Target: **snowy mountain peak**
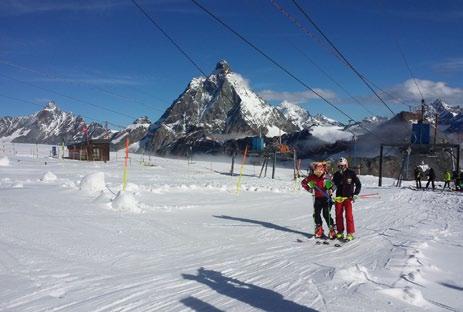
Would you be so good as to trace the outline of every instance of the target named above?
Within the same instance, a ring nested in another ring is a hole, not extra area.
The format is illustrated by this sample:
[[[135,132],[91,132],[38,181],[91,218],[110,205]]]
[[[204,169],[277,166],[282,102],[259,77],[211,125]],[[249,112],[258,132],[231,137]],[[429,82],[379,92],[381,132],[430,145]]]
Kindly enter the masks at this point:
[[[439,124],[444,125],[450,125],[454,123],[455,119],[458,115],[463,113],[463,109],[458,106],[451,106],[439,98],[430,104],[425,104],[425,119],[430,123],[435,123],[436,113],[438,116],[438,120]],[[421,110],[421,105],[416,107],[416,110],[419,111]]]
[[[220,74],[225,75],[231,72],[231,69],[229,63],[225,60],[220,60],[216,65],[215,72],[214,70],[213,74]]]
[[[54,101],[49,101],[46,106],[45,106],[43,110],[48,111],[58,111],[59,109]]]
[[[151,124],[151,123],[150,119],[146,116],[142,116],[138,118],[132,123],[136,125],[137,124]]]
[[[277,108],[286,118],[301,130],[310,126],[310,115],[305,109],[298,105],[287,101],[283,101]]]
[[[206,141],[216,143],[228,139],[233,139],[260,134],[271,137],[295,131],[298,129],[282,115],[277,109],[260,98],[250,87],[248,81],[239,74],[231,71],[228,61],[222,60],[217,63],[215,68],[208,77],[193,78],[187,87],[166,111],[158,121],[151,125],[148,135],[141,144],[145,149],[157,151],[167,150],[171,151],[186,145],[202,144]]]

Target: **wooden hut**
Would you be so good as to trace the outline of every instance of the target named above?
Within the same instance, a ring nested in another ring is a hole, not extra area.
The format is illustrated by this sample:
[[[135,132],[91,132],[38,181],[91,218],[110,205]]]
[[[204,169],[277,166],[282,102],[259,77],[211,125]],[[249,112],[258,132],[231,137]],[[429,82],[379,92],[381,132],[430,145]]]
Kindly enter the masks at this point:
[[[108,140],[86,140],[88,141],[77,142],[69,144],[67,146],[69,153],[69,158],[78,160],[99,161],[109,161],[110,157],[110,144]]]

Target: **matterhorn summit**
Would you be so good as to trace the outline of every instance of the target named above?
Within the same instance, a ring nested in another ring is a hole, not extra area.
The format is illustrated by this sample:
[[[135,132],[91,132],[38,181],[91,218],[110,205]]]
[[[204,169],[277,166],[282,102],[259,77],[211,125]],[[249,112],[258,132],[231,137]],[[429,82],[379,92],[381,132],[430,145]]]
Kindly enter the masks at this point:
[[[230,64],[224,60],[220,60],[209,76],[193,78],[186,88],[165,112],[158,121],[151,125],[148,135],[144,138],[141,147],[150,151],[171,151],[177,149],[179,144],[194,145],[198,142],[222,143],[224,140],[240,138],[259,134],[269,137],[277,136],[298,130],[296,126],[287,120],[281,112],[258,96],[250,87],[248,81],[239,74],[232,71]]]

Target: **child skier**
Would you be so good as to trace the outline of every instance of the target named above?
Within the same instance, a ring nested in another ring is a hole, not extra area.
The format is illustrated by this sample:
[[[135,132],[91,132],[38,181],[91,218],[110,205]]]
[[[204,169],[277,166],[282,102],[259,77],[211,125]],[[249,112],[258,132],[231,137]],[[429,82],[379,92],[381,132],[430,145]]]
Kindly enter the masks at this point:
[[[331,219],[330,211],[332,203],[331,197],[333,185],[327,174],[327,164],[324,162],[317,162],[312,164],[313,173],[302,180],[301,184],[304,189],[314,194],[314,211],[313,216],[315,224],[315,237],[319,238],[323,237],[323,230],[321,214],[323,210],[323,216],[328,226],[330,239],[334,239],[336,235],[334,228],[334,223],[332,217]]]
[[[335,202],[336,212],[337,238],[342,239],[344,238],[344,219],[343,215],[345,211],[345,215],[347,230],[346,240],[350,240],[354,239],[355,229],[352,208],[352,202],[354,201],[354,197],[360,193],[361,187],[361,182],[353,170],[348,169],[348,163],[345,158],[341,158],[338,163],[339,170],[333,175],[333,182],[336,187],[336,197],[342,199]]]

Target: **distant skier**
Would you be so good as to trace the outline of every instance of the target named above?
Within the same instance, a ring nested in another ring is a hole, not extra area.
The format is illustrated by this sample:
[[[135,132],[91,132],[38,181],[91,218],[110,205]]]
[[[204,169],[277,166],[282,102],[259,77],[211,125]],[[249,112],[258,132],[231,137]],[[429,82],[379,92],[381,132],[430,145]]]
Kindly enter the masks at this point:
[[[416,166],[414,171],[414,175],[416,183],[416,187],[419,189],[421,189],[422,188],[421,181],[423,174],[422,170],[420,166]]]
[[[428,189],[430,182],[432,185],[433,192],[435,189],[435,178],[436,178],[434,169],[431,166],[427,172],[428,180],[426,185],[426,189]]]
[[[334,221],[331,216],[330,212],[332,203],[331,197],[333,185],[327,174],[327,164],[324,162],[316,162],[312,164],[312,173],[301,181],[301,184],[304,189],[314,194],[314,211],[313,216],[315,224],[315,237],[319,238],[323,237],[323,222],[321,217],[321,213],[323,210],[323,216],[328,226],[329,233],[328,238],[334,239],[336,235],[334,228]]]
[[[443,178],[445,183],[444,184],[443,190],[444,188],[444,191],[447,186],[451,191],[450,183],[452,179],[452,175],[450,171],[451,170],[446,170],[448,171],[445,171]]]
[[[335,206],[336,211],[337,238],[342,239],[344,238],[344,211],[345,215],[347,230],[346,240],[350,240],[354,239],[355,229],[352,207],[352,202],[354,201],[354,197],[360,193],[361,187],[361,183],[355,172],[352,170],[348,169],[348,164],[347,159],[341,158],[338,163],[339,170],[333,175],[333,182],[336,187],[336,197],[342,200],[336,200]]]
[[[452,173],[452,179],[454,183],[455,190],[458,190],[459,188],[459,174],[457,170],[454,170]]]
[[[463,169],[462,169],[459,174],[457,182],[458,183],[457,185],[457,189],[461,191],[463,190]]]

